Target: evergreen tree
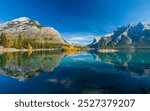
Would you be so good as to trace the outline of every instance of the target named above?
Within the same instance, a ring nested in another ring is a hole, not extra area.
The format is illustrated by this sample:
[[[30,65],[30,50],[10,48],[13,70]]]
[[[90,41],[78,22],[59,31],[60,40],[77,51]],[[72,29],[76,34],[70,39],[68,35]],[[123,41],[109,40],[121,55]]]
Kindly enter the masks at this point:
[[[5,33],[2,33],[0,36],[0,45],[4,47],[7,47],[7,38]]]
[[[9,48],[13,48],[14,40],[10,38],[7,38],[7,42],[6,47]]]
[[[23,37],[22,39],[21,34],[19,34],[18,39],[18,49],[22,49],[23,47],[22,42],[23,44]]]
[[[115,44],[113,43],[110,44],[111,49],[115,49]]]
[[[100,46],[101,49],[107,49],[108,47],[107,46],[107,42],[105,40]]]

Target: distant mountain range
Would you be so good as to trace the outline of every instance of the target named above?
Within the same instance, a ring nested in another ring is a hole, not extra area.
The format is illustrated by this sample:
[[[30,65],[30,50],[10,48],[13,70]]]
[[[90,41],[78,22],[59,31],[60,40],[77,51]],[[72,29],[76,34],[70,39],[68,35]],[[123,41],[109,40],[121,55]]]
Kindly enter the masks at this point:
[[[89,45],[88,46],[92,48],[96,48],[101,47],[101,46],[104,42],[109,48],[113,44],[114,47],[119,48],[150,48],[150,23],[146,22],[140,22],[137,24],[130,24],[126,26],[118,27],[113,33],[102,36],[94,39],[92,43]],[[3,33],[4,33],[8,36],[6,37],[14,38],[18,38],[20,34],[23,37],[32,39],[36,42],[44,43],[47,41],[49,41],[51,43],[55,43],[68,44],[63,38],[59,32],[53,28],[42,25],[37,21],[26,17],[21,17],[5,23],[1,24],[0,25],[0,34]]]
[[[38,21],[30,19],[30,18],[25,17],[22,17],[15,19],[11,21],[5,22],[7,23],[0,24],[0,35],[2,32],[5,33],[8,37],[15,38],[19,36],[19,33],[22,37],[26,37],[29,38],[34,39],[38,42],[40,42],[44,41],[49,40],[53,43],[61,43],[65,44],[67,43],[62,37],[59,32],[54,29],[54,28],[41,25]]]
[[[150,48],[150,23],[146,22],[140,22],[137,24],[130,24],[126,26],[118,27],[113,33],[105,35],[101,37],[95,38],[91,44],[87,46],[94,48],[97,48],[101,46],[104,42],[106,43],[108,47],[113,44],[117,48]]]

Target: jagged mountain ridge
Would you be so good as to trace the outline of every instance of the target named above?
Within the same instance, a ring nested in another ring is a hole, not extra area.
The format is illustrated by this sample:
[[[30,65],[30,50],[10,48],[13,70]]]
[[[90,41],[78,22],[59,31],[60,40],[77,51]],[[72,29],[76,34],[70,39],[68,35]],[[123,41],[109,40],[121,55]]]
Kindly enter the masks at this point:
[[[62,43],[66,44],[66,42],[62,37],[60,33],[54,29],[54,28],[41,25],[38,21],[30,19],[31,18],[25,17],[21,17],[16,19],[15,19],[11,21],[5,22],[7,23],[0,24],[0,35],[3,31],[3,33],[7,33],[5,34],[9,37],[15,38],[18,37],[19,34],[21,34],[21,36],[25,37],[29,37],[34,39],[38,41],[49,40],[51,40],[51,42],[56,43]]]
[[[106,35],[95,39],[94,40],[89,46],[95,48],[99,47],[105,40],[108,46],[113,43],[118,48],[150,48],[150,23],[146,22],[140,22],[137,24],[130,24],[126,26],[118,27],[113,33],[109,34]]]

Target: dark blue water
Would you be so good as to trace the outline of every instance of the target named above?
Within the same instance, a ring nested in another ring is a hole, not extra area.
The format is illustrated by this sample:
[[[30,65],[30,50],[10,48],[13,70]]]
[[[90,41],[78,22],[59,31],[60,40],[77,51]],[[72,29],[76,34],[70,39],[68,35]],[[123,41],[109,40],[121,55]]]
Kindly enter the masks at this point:
[[[25,53],[10,53],[0,54],[0,93],[22,94],[73,94],[91,93],[106,94],[133,94],[150,93],[150,50],[139,50],[135,51],[120,51],[116,53],[106,53],[88,52],[84,52],[78,53],[74,55],[69,55],[64,53],[58,52],[45,51],[41,52]]]

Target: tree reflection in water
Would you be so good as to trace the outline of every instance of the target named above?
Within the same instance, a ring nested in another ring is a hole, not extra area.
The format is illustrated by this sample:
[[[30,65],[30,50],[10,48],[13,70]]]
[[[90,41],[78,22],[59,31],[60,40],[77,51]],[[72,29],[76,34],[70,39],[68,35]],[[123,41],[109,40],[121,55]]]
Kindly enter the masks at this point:
[[[64,58],[65,54],[61,52],[53,51],[38,51],[36,52],[21,52],[9,53],[5,53],[0,55],[0,73],[3,74],[10,76],[10,77],[18,79],[20,81],[24,81],[29,78],[33,77],[38,76],[40,72],[47,71],[47,72],[51,71],[60,64],[61,60]]]

